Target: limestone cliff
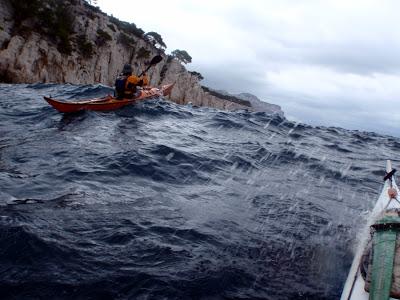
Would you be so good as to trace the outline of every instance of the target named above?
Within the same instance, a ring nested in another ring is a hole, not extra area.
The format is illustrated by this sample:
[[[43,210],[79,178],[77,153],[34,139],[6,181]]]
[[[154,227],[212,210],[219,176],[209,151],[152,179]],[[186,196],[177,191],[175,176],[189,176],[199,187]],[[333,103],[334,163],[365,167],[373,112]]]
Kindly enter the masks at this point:
[[[68,0],[64,1],[50,0],[31,0],[27,2],[20,0],[0,0],[0,82],[24,83],[43,82],[71,83],[76,84],[88,84],[99,83],[111,86],[125,63],[131,63],[136,74],[140,73],[152,57],[159,54],[165,58],[148,72],[152,86],[175,82],[176,83],[170,98],[174,102],[184,104],[191,102],[193,105],[206,106],[227,110],[244,109],[254,110],[250,102],[245,100],[240,102],[218,96],[200,85],[198,76],[186,70],[184,66],[176,59],[166,54],[143,36],[143,32],[133,24],[122,22],[104,13],[82,0]],[[40,16],[34,14],[28,9],[35,9]],[[17,4],[22,6],[16,9]]]

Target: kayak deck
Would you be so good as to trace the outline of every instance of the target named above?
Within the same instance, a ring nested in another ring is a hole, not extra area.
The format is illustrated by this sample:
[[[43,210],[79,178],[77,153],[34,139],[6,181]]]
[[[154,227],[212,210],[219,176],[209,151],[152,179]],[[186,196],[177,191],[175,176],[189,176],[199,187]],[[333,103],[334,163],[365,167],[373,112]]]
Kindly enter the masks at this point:
[[[342,293],[341,300],[364,300],[373,299],[377,300],[394,299],[399,299],[391,289],[392,284],[393,270],[396,261],[400,260],[400,252],[396,253],[399,242],[396,243],[396,236],[399,241],[398,230],[392,229],[398,225],[393,225],[400,221],[400,204],[396,197],[392,197],[390,193],[396,192],[398,196],[400,193],[395,181],[394,174],[395,170],[392,169],[390,161],[387,161],[385,183],[379,198],[371,214],[354,259]],[[364,269],[366,256],[368,259],[367,266],[367,270]],[[387,220],[392,220],[391,224]],[[370,244],[371,249],[367,248]]]
[[[60,112],[65,113],[71,113],[80,111],[85,110],[102,111],[106,111],[115,110],[138,101],[162,96],[166,96],[170,94],[174,85],[175,84],[167,84],[169,85],[164,85],[160,88],[148,88],[140,90],[140,94],[138,97],[131,99],[122,99],[120,100],[110,95],[100,98],[88,99],[76,101],[68,101],[55,99],[48,97],[43,98],[54,108]]]

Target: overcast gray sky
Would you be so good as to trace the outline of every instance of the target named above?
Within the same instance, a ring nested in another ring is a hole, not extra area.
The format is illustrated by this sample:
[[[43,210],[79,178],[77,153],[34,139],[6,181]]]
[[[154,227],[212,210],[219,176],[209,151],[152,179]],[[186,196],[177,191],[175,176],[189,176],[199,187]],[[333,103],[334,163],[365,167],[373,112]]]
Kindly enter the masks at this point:
[[[346,128],[373,131],[400,136],[400,44],[399,16],[400,1],[392,0],[350,0],[344,1],[302,0],[250,0],[246,1],[226,0],[177,0],[142,2],[127,0],[97,0],[98,4],[102,10],[123,20],[134,23],[146,32],[153,31],[160,33],[167,46],[167,54],[176,49],[186,50],[194,59],[186,68],[198,71],[205,77],[203,84],[218,89],[223,89],[233,93],[249,92],[268,102],[280,105],[289,119],[314,125],[337,126]]]

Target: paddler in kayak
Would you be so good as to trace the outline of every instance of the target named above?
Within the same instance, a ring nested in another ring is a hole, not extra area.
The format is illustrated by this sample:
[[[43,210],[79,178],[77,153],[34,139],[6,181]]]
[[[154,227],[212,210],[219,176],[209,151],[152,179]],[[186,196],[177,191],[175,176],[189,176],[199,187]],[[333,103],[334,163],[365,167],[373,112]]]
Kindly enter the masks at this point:
[[[144,73],[139,77],[131,74],[133,73],[132,66],[129,64],[125,64],[122,72],[117,78],[115,82],[115,86],[116,96],[118,100],[127,99],[131,99],[136,97],[140,95],[140,92],[137,87],[147,86],[149,84],[149,80],[148,76]]]

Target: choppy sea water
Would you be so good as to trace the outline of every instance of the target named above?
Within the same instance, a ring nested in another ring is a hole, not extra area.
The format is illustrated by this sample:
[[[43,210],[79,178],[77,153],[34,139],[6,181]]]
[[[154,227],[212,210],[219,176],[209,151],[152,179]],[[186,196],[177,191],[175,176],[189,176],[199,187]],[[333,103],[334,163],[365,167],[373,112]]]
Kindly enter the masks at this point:
[[[87,112],[71,115],[59,114],[42,99],[43,95],[66,99],[88,98],[112,92],[105,86],[44,85],[2,85],[0,90],[0,299],[335,299],[339,297],[352,260],[356,239],[381,189],[385,159],[392,159],[395,166],[399,164],[400,140],[393,137],[336,128],[316,127],[291,122],[277,116],[260,113],[218,111],[213,109],[177,105],[159,98],[143,102],[112,112]]]

